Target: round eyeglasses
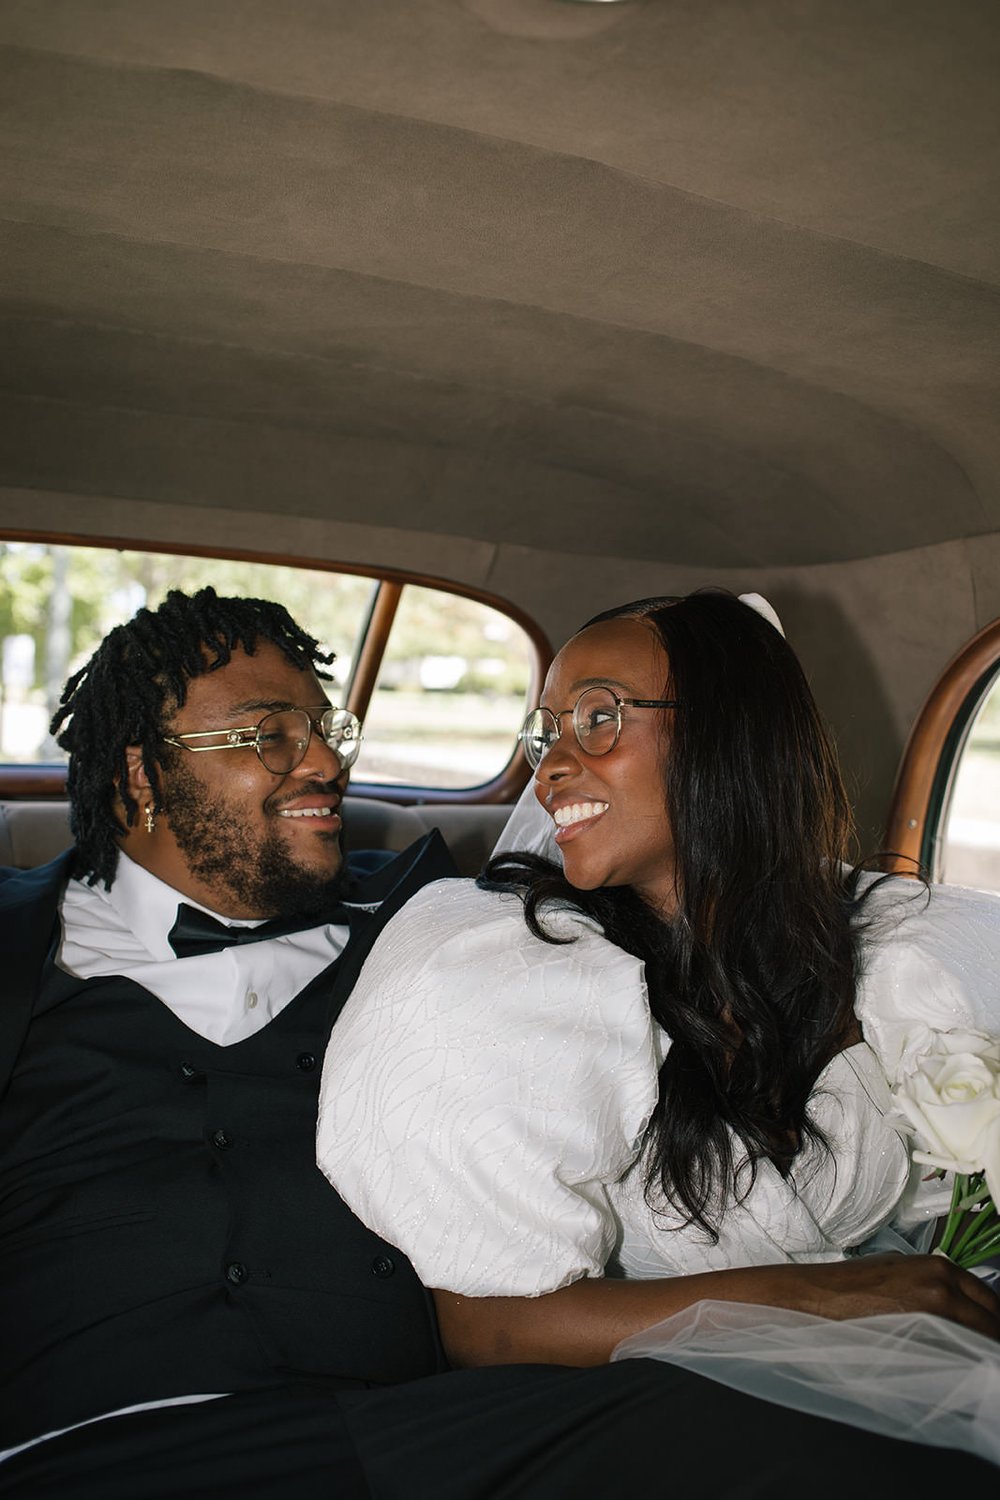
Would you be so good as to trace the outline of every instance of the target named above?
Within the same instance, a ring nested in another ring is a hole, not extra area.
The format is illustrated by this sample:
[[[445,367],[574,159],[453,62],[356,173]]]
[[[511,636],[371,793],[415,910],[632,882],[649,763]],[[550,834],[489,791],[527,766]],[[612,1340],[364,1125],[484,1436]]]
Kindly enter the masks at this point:
[[[253,748],[266,769],[277,775],[288,774],[304,760],[313,733],[317,734],[336,755],[345,770],[354,764],[360,749],[362,730],[360,722],[354,714],[346,710],[332,707],[324,708],[279,710],[268,714],[256,725],[165,736],[163,742],[196,753],[215,750]],[[216,739],[216,744],[192,744],[188,741]]]
[[[621,732],[623,707],[638,708],[674,708],[679,706],[678,700],[651,700],[620,697],[608,688],[597,687],[584,690],[572,708],[556,713],[542,706],[527,715],[518,737],[530,766],[535,769],[561,736],[560,722],[568,713],[578,745],[587,754],[597,756],[608,754],[617,744]]]

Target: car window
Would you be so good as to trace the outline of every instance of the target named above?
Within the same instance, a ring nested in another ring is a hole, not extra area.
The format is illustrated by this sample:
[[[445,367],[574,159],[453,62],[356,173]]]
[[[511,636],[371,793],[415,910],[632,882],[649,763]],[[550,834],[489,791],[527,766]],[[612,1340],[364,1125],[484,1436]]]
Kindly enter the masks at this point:
[[[984,627],[956,654],[930,692],[913,725],[900,767],[887,826],[886,847],[901,857],[899,868],[904,871],[921,867],[931,879],[1000,892],[1000,623],[999,619]]]
[[[382,783],[432,787],[462,788],[489,782],[503,770],[513,751],[515,734],[524,716],[532,672],[530,641],[513,620],[477,601],[413,585],[404,590],[365,719],[365,748],[359,767],[360,777]]]
[[[951,793],[942,823],[943,829],[939,858],[939,878],[955,884],[1000,892],[1000,683],[994,677],[980,706],[973,716],[952,770]]]
[[[191,591],[210,583],[220,593],[277,599],[336,657],[330,696],[365,720],[365,744],[352,776],[353,784],[456,792],[492,782],[510,765],[529,690],[543,664],[539,647],[518,623],[488,604],[423,584],[391,583],[372,576],[251,561],[0,539],[0,763],[35,766],[66,759],[47,732],[65,678],[84,663],[105,634],[144,605],[155,608],[171,587]],[[376,607],[385,588],[394,601],[388,613]]]

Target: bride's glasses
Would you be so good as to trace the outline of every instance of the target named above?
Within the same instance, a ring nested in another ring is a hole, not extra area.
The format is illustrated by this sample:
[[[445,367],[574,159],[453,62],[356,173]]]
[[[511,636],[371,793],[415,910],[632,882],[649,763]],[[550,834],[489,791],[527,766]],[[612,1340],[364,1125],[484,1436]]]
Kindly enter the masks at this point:
[[[548,752],[558,742],[561,732],[560,721],[570,714],[574,734],[581,749],[589,755],[598,756],[607,754],[615,748],[622,731],[622,708],[674,708],[679,706],[678,700],[654,700],[622,698],[608,688],[597,687],[584,690],[571,709],[556,713],[542,706],[528,714],[518,736],[529,764],[535,770]]]

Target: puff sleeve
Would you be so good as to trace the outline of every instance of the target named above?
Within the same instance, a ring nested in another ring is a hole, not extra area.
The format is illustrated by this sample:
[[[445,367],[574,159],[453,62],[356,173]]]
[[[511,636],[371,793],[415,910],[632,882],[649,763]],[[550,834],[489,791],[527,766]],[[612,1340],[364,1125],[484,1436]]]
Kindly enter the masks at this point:
[[[593,923],[574,912],[550,910],[544,920],[550,932],[573,940],[556,947],[529,934],[519,897],[481,891],[470,882],[452,880],[427,886],[392,920],[378,940],[332,1035],[322,1075],[317,1148],[319,1166],[365,1224],[406,1253],[425,1284],[471,1295],[541,1295],[585,1276],[600,1276],[615,1237],[615,1220],[604,1190],[633,1160],[656,1096],[658,1058],[640,962],[607,942]]]
[[[871,893],[863,913],[866,929],[856,1011],[868,1042],[875,1052],[891,1085],[911,1071],[915,1059],[928,1048],[934,1031],[970,1029],[1000,1036],[1000,898],[989,893],[942,885],[927,887],[914,881],[897,878],[880,883]]]

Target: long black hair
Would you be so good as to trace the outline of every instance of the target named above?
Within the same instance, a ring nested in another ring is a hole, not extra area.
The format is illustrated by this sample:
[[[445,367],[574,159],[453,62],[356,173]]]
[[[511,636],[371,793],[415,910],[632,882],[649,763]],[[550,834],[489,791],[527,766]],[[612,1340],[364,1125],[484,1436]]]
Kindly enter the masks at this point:
[[[282,605],[258,599],[221,597],[209,586],[190,596],[173,589],[156,610],[142,608],[130,622],[112,629],[85,666],[68,679],[49,730],[70,756],[67,785],[77,852],[76,873],[93,884],[101,879],[109,889],[116,871],[120,838],[134,823],[140,809],[128,790],[127,746],[140,745],[146,774],[155,790],[167,716],[185,703],[189,681],[226,665],[237,647],[252,655],[261,640],[275,644],[295,667],[329,676],[320,669],[335,658],[319,649],[319,643],[297,625]]]
[[[822,1067],[855,1036],[857,871],[845,866],[852,837],[851,815],[837,760],[798,660],[779,632],[759,614],[727,592],[705,590],[682,598],[651,597],[602,613],[581,628],[624,617],[644,621],[660,638],[670,667],[661,695],[680,702],[664,725],[664,814],[670,821],[676,860],[677,909],[666,921],[628,887],[574,890],[556,865],[537,856],[512,853],[493,859],[481,879],[488,888],[519,888],[530,929],[548,942],[543,907],[554,899],[597,918],[609,940],[644,961],[652,1015],[671,1038],[643,1154],[648,1199],[654,1206],[660,1192],[691,1222],[717,1237],[714,1225],[728,1195],[743,1196],[753,1183],[758,1161],[768,1157],[786,1176],[806,1137],[823,1140],[807,1113],[807,1102]]]

